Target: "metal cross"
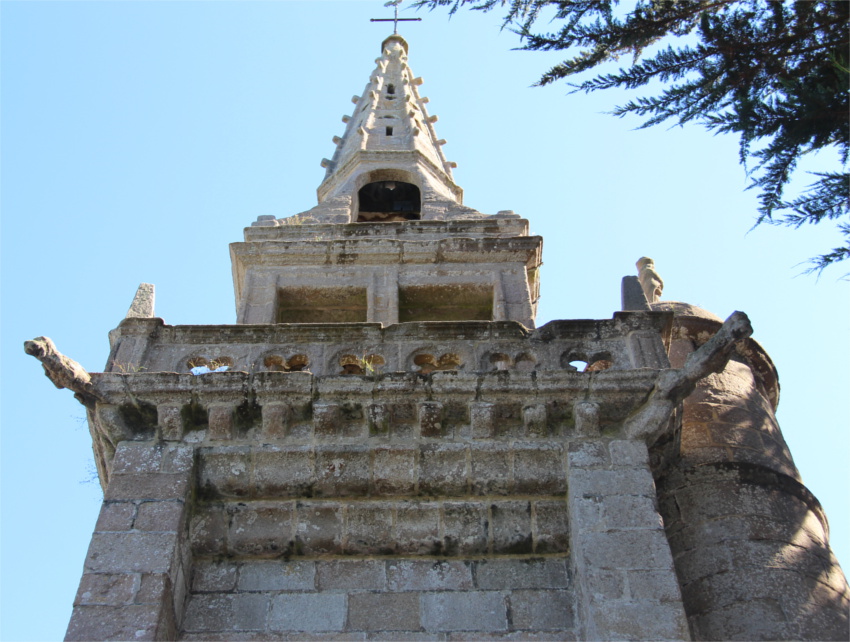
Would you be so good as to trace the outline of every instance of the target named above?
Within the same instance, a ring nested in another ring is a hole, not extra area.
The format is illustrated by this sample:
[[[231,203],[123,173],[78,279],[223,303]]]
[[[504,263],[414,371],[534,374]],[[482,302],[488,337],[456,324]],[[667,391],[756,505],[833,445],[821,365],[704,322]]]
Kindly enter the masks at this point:
[[[421,18],[398,18],[398,7],[403,0],[390,0],[383,5],[387,7],[393,6],[394,10],[394,18],[390,19],[370,19],[371,22],[387,22],[391,21],[394,22],[394,30],[393,34],[397,36],[397,23],[400,21],[421,21]]]

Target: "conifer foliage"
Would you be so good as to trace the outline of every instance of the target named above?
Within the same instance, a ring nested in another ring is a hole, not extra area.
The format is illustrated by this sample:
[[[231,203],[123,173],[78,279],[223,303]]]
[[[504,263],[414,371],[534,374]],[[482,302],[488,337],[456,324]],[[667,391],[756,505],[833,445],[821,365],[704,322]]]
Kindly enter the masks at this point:
[[[719,133],[734,133],[740,135],[740,160],[748,169],[752,187],[761,191],[758,223],[767,222],[795,227],[833,219],[843,235],[843,245],[812,259],[811,273],[850,256],[850,177],[847,170],[850,141],[850,79],[848,59],[850,48],[850,3],[845,0],[788,2],[768,0],[637,0],[621,4],[616,0],[420,0],[419,7],[449,6],[452,14],[462,7],[486,11],[499,7],[507,9],[503,25],[521,35],[524,50],[566,50],[568,58],[542,75],[537,85],[546,85],[562,79],[572,79],[607,62],[629,55],[632,65],[572,83],[576,91],[590,92],[614,87],[636,89],[658,80],[664,87],[660,94],[640,97],[612,110],[617,115],[635,114],[644,118],[643,128],[669,121],[680,124],[695,122]],[[813,174],[813,181],[801,195],[787,201],[784,192],[802,156],[824,150],[837,152],[835,171]],[[544,34],[533,31],[536,21],[549,19],[558,29]]]

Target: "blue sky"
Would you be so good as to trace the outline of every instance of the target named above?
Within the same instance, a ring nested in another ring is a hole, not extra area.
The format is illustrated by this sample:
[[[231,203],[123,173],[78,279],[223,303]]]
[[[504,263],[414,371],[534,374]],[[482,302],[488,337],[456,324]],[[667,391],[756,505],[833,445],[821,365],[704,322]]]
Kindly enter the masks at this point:
[[[103,368],[108,352],[107,332],[121,320],[140,281],[157,285],[157,314],[171,324],[230,323],[236,320],[227,246],[259,215],[289,216],[314,206],[323,171],[318,162],[333,153],[332,137],[343,132],[342,116],[365,85],[389,27],[367,21],[391,13],[379,1],[149,2],[4,2],[0,2],[2,37],[2,289],[2,640],[50,640],[62,638],[100,502],[83,410],[68,391],[56,390],[22,348],[23,341],[43,334],[92,372]],[[800,262],[841,242],[833,228],[752,228],[757,200],[737,159],[737,140],[690,128],[635,130],[639,122],[602,113],[627,99],[627,94],[569,95],[566,87],[530,88],[537,76],[558,60],[558,55],[512,51],[516,37],[499,29],[499,16],[459,13],[451,20],[438,11],[400,29],[410,44],[410,63],[440,120],[436,125],[468,205],[488,214],[511,208],[531,221],[532,232],[545,237],[539,324],[557,318],[608,318],[618,309],[620,280],[642,255],[652,256],[666,284],[664,298],[699,304],[724,318],[737,308],[750,314],[757,339],[777,363],[782,389],[778,418],[805,481],[826,508],[838,560],[850,561],[850,511],[847,500],[849,435],[847,417],[850,296],[840,268],[817,279],[800,275]]]

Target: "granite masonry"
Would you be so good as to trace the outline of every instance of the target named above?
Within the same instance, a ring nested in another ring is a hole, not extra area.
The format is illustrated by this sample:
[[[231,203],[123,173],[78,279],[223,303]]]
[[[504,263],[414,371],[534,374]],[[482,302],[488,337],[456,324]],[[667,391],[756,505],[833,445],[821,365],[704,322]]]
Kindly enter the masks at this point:
[[[235,325],[169,326],[154,315],[154,286],[142,284],[126,318],[111,333],[106,371],[90,374],[41,336],[25,344],[57,386],[71,389],[86,408],[104,500],[90,545],[66,640],[711,640],[848,639],[848,586],[829,546],[827,521],[817,501],[803,485],[775,419],[778,387],[775,368],[741,312],[724,321],[692,305],[658,300],[664,284],[646,256],[622,283],[623,309],[605,320],[562,320],[535,327],[542,242],[513,211],[484,215],[464,205],[417,79],[407,65],[408,44],[395,34],[381,43],[381,55],[329,159],[315,208],[287,218],[260,217],[231,248],[237,315]]]

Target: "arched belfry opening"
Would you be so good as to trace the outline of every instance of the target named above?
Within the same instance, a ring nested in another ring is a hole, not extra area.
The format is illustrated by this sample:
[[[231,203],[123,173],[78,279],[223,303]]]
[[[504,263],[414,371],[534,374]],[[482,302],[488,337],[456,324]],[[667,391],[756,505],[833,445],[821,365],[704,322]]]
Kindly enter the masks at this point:
[[[418,220],[421,218],[421,194],[419,189],[415,184],[394,180],[379,180],[367,184],[358,191],[358,213],[357,222],[388,222]]]

